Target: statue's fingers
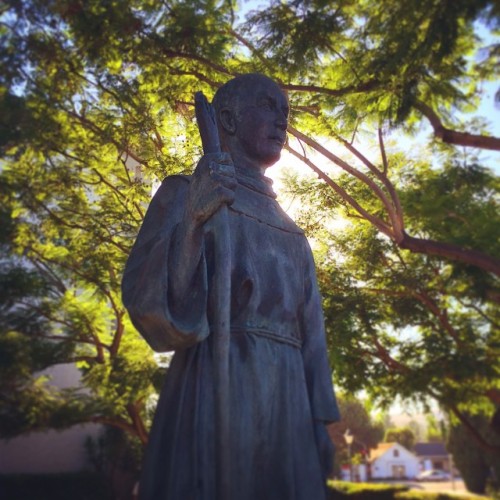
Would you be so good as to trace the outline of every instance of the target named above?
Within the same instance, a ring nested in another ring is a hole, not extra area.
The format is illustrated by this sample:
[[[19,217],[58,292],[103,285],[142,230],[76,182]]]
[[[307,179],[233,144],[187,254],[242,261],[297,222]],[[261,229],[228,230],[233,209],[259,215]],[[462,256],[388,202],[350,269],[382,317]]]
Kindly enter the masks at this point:
[[[217,197],[221,203],[231,204],[234,202],[235,196],[234,190],[229,189],[224,186],[220,185],[216,190]]]
[[[212,170],[210,174],[210,179],[218,185],[233,191],[237,188],[237,181],[234,175],[228,175],[225,171],[221,171],[217,170],[217,171]]]
[[[235,172],[234,168],[232,164],[227,164],[221,163],[211,162],[209,166],[210,170],[210,175],[212,176],[219,175],[229,177],[233,177],[235,176]]]

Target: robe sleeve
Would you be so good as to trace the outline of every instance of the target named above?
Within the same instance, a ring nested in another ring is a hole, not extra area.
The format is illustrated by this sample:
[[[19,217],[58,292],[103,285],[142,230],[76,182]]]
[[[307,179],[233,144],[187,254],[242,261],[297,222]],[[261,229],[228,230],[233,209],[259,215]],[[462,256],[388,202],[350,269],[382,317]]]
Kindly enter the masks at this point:
[[[308,243],[306,243],[306,260],[304,286],[304,301],[302,323],[303,332],[302,347],[302,352],[306,381],[313,418],[317,421],[328,423],[339,421],[340,416],[333,388],[331,371],[328,360],[322,303],[317,283],[314,261]]]
[[[189,182],[186,176],[172,176],[165,179],[153,198],[145,216],[143,223],[126,265],[122,285],[122,298],[133,324],[155,351],[162,352],[188,347],[206,338],[209,333],[207,313],[207,276],[203,251],[193,281],[189,290],[189,296],[180,304],[174,304],[169,288],[171,274],[175,271],[170,262],[170,253],[175,244],[176,230],[182,218],[185,198]]]

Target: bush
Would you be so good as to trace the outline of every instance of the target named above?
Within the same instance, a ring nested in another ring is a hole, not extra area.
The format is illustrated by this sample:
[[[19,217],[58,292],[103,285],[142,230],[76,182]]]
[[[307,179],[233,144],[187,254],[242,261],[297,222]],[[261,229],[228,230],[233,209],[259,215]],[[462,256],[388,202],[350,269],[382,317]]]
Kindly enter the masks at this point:
[[[0,497],[5,499],[34,500],[112,500],[113,496],[109,486],[103,477],[95,474],[87,473],[67,473],[69,474],[20,475],[0,475]]]
[[[353,483],[338,481],[328,481],[329,493],[328,500],[488,500],[483,496],[479,496],[472,494],[429,492],[417,490],[410,490],[409,486],[400,484],[383,484],[361,483]]]
[[[351,500],[356,500],[360,499],[365,500],[394,500],[396,493],[407,491],[408,487],[403,485],[360,483],[354,483],[339,481],[328,481],[329,493],[328,500],[342,500],[346,499]]]
[[[396,493],[395,500],[487,500],[487,497],[477,495],[468,493],[457,493],[455,494],[451,493],[429,492],[412,490],[410,491]]]

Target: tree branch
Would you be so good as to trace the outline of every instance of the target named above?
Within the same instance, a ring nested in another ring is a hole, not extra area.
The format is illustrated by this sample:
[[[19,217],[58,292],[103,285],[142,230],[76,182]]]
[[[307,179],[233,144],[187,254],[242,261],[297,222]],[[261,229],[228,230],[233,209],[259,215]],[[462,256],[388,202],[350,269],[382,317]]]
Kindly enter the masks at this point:
[[[138,163],[146,167],[150,167],[149,166],[147,161],[139,157],[131,150],[124,144],[122,144],[114,139],[110,134],[106,132],[100,127],[90,120],[82,115],[70,110],[62,108],[62,112],[63,111],[76,120],[91,130],[99,136],[103,138],[113,144],[117,149],[119,153],[123,153],[135,160]]]
[[[387,176],[388,165],[382,135],[379,128],[379,144],[384,164],[383,172],[380,170],[371,162],[356,148],[350,143],[334,132],[335,138],[341,142],[347,150],[355,156],[372,172],[385,188],[389,194],[391,200],[388,200],[384,192],[378,188],[378,192],[375,192],[386,208],[387,212],[392,224],[393,233],[392,238],[397,242],[402,238],[404,227],[403,212],[400,201],[395,188]],[[360,178],[372,189],[372,185]]]
[[[373,79],[357,85],[350,85],[340,89],[333,89],[311,85],[282,84],[281,88],[289,91],[308,92],[314,92],[328,95],[336,97],[354,93],[360,93],[374,90],[383,83],[377,79]]]
[[[87,419],[82,419],[82,423],[89,422],[107,425],[121,429],[128,433],[135,435],[139,437],[135,426],[123,420],[119,419],[115,419],[110,417],[98,416],[94,416]]]
[[[357,178],[368,186],[380,200],[386,208],[390,216],[395,212],[392,204],[380,187],[370,178],[340,158],[329,151],[324,147],[314,140],[290,126],[286,129],[297,138],[304,142],[318,152],[350,174]],[[383,222],[388,231],[387,235],[394,239],[394,233],[392,228],[385,222]],[[351,145],[349,150],[357,151]],[[368,213],[364,211],[364,217]],[[366,160],[370,165],[372,164]],[[359,212],[358,208],[355,209]],[[375,216],[369,216],[373,218]]]
[[[380,342],[376,336],[376,334],[372,335],[372,341],[373,341],[377,351],[377,355],[373,354],[375,356],[379,358],[388,368],[400,373],[408,374],[409,370],[408,367],[396,360],[391,356],[389,352]]]
[[[306,163],[321,178],[341,196],[343,200],[353,207],[361,216],[365,218],[384,234],[390,237],[399,247],[415,252],[453,260],[477,267],[500,277],[500,260],[476,250],[468,249],[449,243],[413,237],[407,234],[402,228],[402,214],[398,213],[401,209],[397,195],[391,183],[386,179],[382,181],[390,193],[391,201],[374,181],[351,166],[312,139],[290,126],[287,130],[297,138],[301,140],[352,175],[359,179],[371,188],[387,209],[393,225],[392,227],[385,221],[368,213],[360,205],[308,159],[288,146],[287,150]],[[358,151],[342,139],[343,144],[367,165],[373,165]],[[378,176],[385,177],[382,172],[375,168],[376,172],[369,167]]]
[[[411,251],[415,253],[420,253],[454,260],[465,264],[474,266],[494,274],[500,277],[500,260],[483,253],[476,250],[462,248],[456,245],[444,242],[440,242],[429,239],[423,239],[412,237],[404,232],[402,241],[397,242],[400,247]]]
[[[447,311],[446,309],[442,310],[436,302],[425,292],[418,291],[413,289],[410,293],[413,297],[417,298],[420,302],[426,306],[427,308],[437,319],[442,328],[454,339],[458,346],[464,348],[464,343],[460,338],[458,334],[449,321]]]
[[[390,227],[386,222],[371,214],[362,207],[342,188],[337,184],[311,161],[305,155],[298,152],[289,146],[284,146],[288,151],[306,164],[323,180],[345,201],[351,206],[364,218],[374,225],[379,230],[388,236],[392,236],[392,231]]]
[[[484,449],[495,452],[500,452],[500,446],[496,446],[491,444],[484,439],[482,435],[478,432],[474,425],[459,411],[457,407],[452,405],[451,407],[451,411],[471,434],[480,446]]]
[[[388,168],[388,163],[384,144],[383,139],[383,134],[381,129],[379,127],[378,132],[379,146],[380,148],[383,166],[383,174],[387,176]]]
[[[491,150],[500,151],[500,138],[494,137],[467,133],[449,129],[444,126],[435,111],[426,104],[419,101],[415,103],[415,108],[423,114],[429,121],[434,130],[435,136],[444,142],[450,144],[459,145],[467,147],[472,147]]]
[[[219,73],[230,76],[236,76],[236,74],[227,70],[227,68],[222,65],[218,64],[207,58],[195,54],[178,51],[166,46],[160,36],[155,33],[148,33],[144,31],[140,33],[149,40],[154,43],[161,53],[170,59],[180,59],[189,60],[201,63],[201,64],[214,70]]]
[[[382,289],[378,288],[368,288],[364,287],[363,289],[368,292],[373,293],[396,297],[412,297],[416,299],[427,308],[432,315],[436,317],[443,330],[447,332],[450,337],[452,337],[458,346],[463,348],[465,347],[463,342],[454,328],[449,321],[446,309],[445,310],[441,310],[436,302],[425,292],[419,291],[415,289],[408,288],[403,291]]]
[[[226,32],[235,38],[255,55],[268,70],[273,71],[275,70],[274,66],[270,62],[255,46],[251,44],[252,43],[234,30],[234,29],[230,29]]]
[[[139,407],[139,403],[135,403],[131,404],[133,403],[127,405],[127,411],[133,423],[134,429],[135,429],[135,433],[140,439],[142,444],[146,445],[148,441],[148,433],[145,427],[142,419],[140,415]]]

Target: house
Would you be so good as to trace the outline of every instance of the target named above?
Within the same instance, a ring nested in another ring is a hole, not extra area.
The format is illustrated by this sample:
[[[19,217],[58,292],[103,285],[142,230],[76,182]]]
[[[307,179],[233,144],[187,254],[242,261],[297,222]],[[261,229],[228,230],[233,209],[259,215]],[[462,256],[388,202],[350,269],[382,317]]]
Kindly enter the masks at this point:
[[[376,449],[371,450],[369,460],[371,476],[372,479],[405,478],[414,478],[420,471],[419,459],[399,443],[392,442],[390,443],[380,443]]]
[[[425,443],[419,443],[415,444],[414,451],[418,458],[421,465],[421,470],[425,470],[436,469],[450,472],[450,456],[443,442],[427,442]]]

